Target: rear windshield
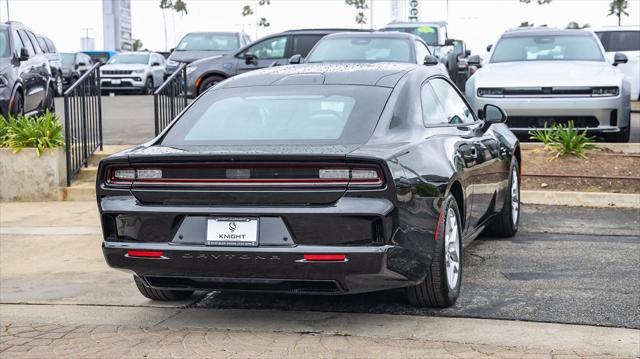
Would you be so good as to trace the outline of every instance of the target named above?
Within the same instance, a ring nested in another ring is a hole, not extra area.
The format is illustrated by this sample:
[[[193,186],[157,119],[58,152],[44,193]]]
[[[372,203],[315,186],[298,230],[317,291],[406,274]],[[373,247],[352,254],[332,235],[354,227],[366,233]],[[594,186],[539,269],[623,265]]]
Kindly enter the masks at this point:
[[[412,57],[410,41],[404,39],[359,37],[347,38],[325,38],[321,40],[307,57],[307,62],[341,62],[348,61],[377,62],[381,61],[390,62],[414,62]]]
[[[640,51],[640,31],[604,31],[602,32],[597,32],[603,46],[607,52],[630,51]]]
[[[442,44],[438,44],[438,29],[434,27],[428,26],[419,26],[417,27],[389,27],[384,29],[384,31],[391,31],[409,33],[416,35],[423,39],[429,46],[437,46]]]
[[[162,144],[167,146],[235,144],[240,145],[265,144],[358,144],[365,143],[373,132],[390,92],[388,88],[367,86],[319,85],[263,86],[223,89],[209,91],[194,103],[171,128],[162,140]]]
[[[491,62],[532,61],[548,61],[552,60],[561,61],[604,61],[604,57],[595,37],[591,36],[555,35],[535,35],[531,36],[525,36],[509,37],[503,38],[498,42],[492,55]]]
[[[238,36],[232,34],[198,33],[196,34],[188,34],[183,38],[175,49],[178,51],[231,51],[239,48]]]

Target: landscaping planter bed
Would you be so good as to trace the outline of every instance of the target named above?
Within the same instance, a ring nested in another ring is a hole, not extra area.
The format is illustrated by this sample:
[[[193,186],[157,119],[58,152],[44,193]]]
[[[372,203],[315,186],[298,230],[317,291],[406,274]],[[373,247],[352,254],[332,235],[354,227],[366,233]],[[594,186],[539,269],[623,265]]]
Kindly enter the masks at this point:
[[[65,151],[60,149],[47,150],[40,156],[36,155],[36,150],[32,148],[26,148],[14,154],[12,149],[0,148],[0,201],[36,201],[59,200],[59,186],[64,185],[66,180]]]
[[[541,148],[527,149],[522,150],[523,162],[523,173],[522,190],[552,190],[592,192],[631,193],[640,193],[640,154],[631,154],[617,153],[606,149],[588,151],[586,160],[572,155],[556,158],[550,153]]]

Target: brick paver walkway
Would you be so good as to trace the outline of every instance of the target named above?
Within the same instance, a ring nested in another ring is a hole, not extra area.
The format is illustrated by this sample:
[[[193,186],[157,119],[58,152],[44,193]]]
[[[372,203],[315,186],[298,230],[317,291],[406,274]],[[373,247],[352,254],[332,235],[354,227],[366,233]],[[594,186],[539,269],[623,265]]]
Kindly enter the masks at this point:
[[[252,358],[281,358],[285,357],[326,358],[477,358],[487,357],[508,358],[577,358],[590,357],[587,353],[565,352],[549,352],[519,348],[400,339],[389,339],[290,333],[268,333],[191,328],[178,329],[158,328],[145,328],[125,326],[71,326],[48,324],[34,324],[30,325],[3,323],[0,335],[0,358],[117,358],[121,357],[132,358],[225,358],[229,357]]]

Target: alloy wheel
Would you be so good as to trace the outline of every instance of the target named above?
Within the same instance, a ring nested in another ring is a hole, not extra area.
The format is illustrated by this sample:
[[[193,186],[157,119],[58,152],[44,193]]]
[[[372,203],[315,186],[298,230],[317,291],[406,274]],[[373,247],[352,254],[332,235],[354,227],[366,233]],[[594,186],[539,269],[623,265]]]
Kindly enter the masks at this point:
[[[63,94],[63,89],[62,78],[59,74],[56,79],[56,91],[58,96],[62,96]]]
[[[519,199],[519,187],[518,174],[516,168],[512,169],[511,198],[512,221],[513,226],[516,226],[518,222],[520,204]]]
[[[460,276],[460,242],[457,217],[453,208],[449,208],[446,215],[445,224],[445,258],[447,281],[450,289],[454,289],[457,287]]]

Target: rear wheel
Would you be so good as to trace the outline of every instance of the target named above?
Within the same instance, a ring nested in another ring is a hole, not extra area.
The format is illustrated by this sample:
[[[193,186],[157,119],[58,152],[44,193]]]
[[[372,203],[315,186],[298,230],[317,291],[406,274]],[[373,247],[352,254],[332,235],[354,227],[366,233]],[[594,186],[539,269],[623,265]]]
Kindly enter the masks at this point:
[[[443,308],[453,305],[459,296],[462,274],[462,252],[461,237],[462,229],[459,211],[455,198],[450,193],[444,201],[438,225],[438,231],[432,263],[423,282],[407,289],[409,302],[414,306]]]
[[[519,166],[515,159],[511,169],[511,173],[509,179],[509,186],[505,197],[505,201],[501,212],[497,215],[488,229],[489,234],[490,234],[502,237],[512,237],[517,233],[519,224],[520,214],[520,189]]]
[[[183,291],[177,290],[165,290],[155,289],[148,286],[137,276],[134,276],[134,280],[137,287],[141,294],[146,297],[153,300],[162,301],[170,301],[183,300],[191,297],[194,291],[188,290]]]

